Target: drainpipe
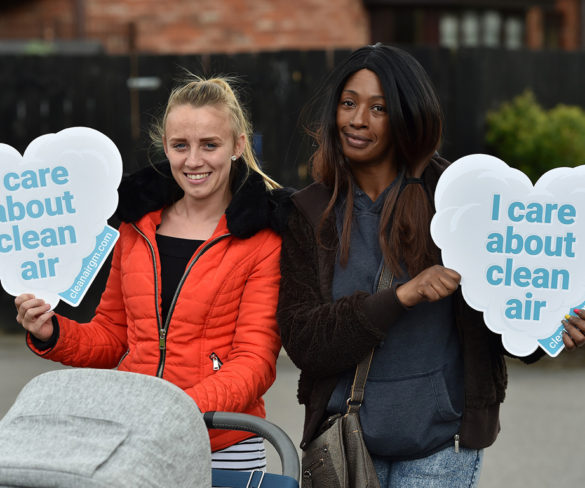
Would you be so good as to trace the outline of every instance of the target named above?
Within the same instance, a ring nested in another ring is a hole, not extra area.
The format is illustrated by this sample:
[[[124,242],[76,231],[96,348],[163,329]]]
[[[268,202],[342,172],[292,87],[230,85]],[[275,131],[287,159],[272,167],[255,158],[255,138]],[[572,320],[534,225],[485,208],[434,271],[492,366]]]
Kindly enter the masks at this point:
[[[580,5],[580,26],[579,24],[580,32],[580,48],[581,50],[585,50],[585,0],[581,0]]]

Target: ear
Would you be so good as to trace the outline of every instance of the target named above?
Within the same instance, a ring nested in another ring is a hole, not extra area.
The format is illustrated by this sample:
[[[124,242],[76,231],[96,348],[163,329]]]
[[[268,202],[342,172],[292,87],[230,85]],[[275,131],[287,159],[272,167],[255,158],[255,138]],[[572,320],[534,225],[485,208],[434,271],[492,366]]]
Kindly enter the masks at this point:
[[[246,137],[244,133],[242,133],[236,138],[235,143],[234,150],[233,154],[237,156],[238,160],[241,157],[244,151],[245,147]]]

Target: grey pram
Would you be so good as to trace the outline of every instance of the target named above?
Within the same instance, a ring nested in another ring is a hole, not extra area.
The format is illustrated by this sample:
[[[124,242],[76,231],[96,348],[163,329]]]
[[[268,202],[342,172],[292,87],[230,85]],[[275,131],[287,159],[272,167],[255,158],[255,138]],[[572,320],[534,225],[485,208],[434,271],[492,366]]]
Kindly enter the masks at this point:
[[[11,408],[0,422],[0,488],[144,488],[208,488],[213,486],[208,428],[231,428],[230,416],[235,416],[234,428],[254,432],[255,416],[250,423],[242,414],[219,413],[214,422],[213,414],[205,420],[193,400],[179,388],[164,380],[149,376],[112,370],[86,369],[63,369],[42,374],[31,380],[22,390]],[[287,467],[295,479],[283,475],[284,486],[294,486],[298,478],[298,457],[290,440],[282,431],[277,433],[276,442],[284,442],[284,451],[275,446],[281,456],[295,457]],[[256,419],[269,429],[257,433],[270,435],[270,422]]]

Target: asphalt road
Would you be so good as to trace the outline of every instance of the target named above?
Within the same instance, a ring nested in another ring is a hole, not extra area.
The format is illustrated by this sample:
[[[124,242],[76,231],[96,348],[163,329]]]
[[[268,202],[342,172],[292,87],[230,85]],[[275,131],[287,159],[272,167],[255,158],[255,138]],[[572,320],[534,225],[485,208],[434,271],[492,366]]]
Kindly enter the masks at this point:
[[[517,361],[509,361],[509,386],[506,399],[501,412],[502,432],[494,445],[486,450],[479,488],[572,488],[585,486],[585,350],[572,353],[563,352],[558,359],[546,359],[532,366],[526,366]],[[9,409],[19,391],[28,380],[41,373],[61,366],[34,356],[25,346],[22,335],[0,335],[0,418]],[[295,402],[297,371],[285,354],[281,356],[278,363],[277,380],[266,396],[268,419],[285,430],[298,447],[304,411]],[[268,446],[268,471],[279,472],[280,466],[276,452]]]

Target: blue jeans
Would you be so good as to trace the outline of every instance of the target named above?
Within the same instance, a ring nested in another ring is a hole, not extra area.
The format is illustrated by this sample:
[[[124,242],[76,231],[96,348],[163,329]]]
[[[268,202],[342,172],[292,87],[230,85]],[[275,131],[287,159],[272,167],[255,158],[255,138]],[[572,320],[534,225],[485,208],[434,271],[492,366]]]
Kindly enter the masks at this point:
[[[452,446],[451,446],[424,458],[402,461],[390,461],[383,457],[372,455],[372,460],[382,488],[470,488],[477,487],[483,458],[483,450],[477,450],[461,448],[457,454]]]

